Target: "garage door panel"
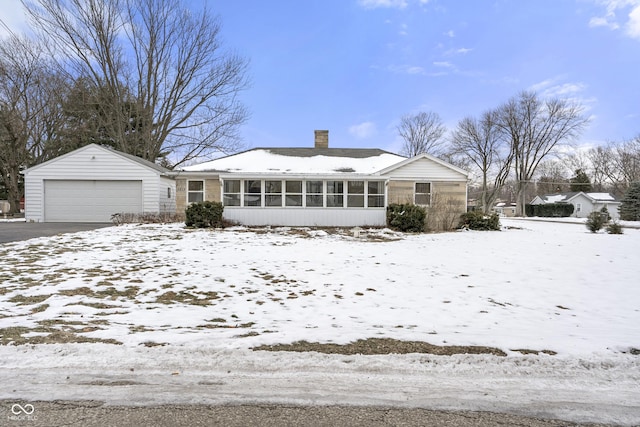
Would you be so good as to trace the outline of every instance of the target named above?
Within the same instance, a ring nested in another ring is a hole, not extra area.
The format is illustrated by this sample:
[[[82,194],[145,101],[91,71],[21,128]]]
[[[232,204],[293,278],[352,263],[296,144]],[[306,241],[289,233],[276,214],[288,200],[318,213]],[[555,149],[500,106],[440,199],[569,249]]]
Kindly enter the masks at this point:
[[[120,212],[138,213],[143,211],[142,206],[142,181],[62,180],[45,180],[45,221],[52,222],[110,222],[112,214]]]

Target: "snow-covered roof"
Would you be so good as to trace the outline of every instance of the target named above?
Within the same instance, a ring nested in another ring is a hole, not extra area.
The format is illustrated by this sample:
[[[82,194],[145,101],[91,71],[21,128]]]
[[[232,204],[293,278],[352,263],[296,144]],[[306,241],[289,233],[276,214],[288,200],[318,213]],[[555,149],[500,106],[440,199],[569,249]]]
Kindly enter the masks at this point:
[[[359,174],[370,174],[378,172],[402,161],[407,158],[382,150],[376,149],[308,148],[257,148],[244,152],[199,164],[183,167],[182,171],[197,172],[250,173],[313,174],[354,173]]]
[[[600,201],[615,201],[615,198],[609,193],[593,193],[589,192],[591,193],[586,193],[587,196],[595,200]]]
[[[564,194],[560,194],[546,195],[542,196],[546,203],[558,203],[566,201],[566,200],[576,194],[572,193],[566,193]]]
[[[539,196],[543,203],[558,203],[569,202],[576,197],[581,194],[587,197],[593,202],[616,202],[615,197],[609,193],[587,192],[589,193],[581,192],[568,192],[566,193],[550,194]]]

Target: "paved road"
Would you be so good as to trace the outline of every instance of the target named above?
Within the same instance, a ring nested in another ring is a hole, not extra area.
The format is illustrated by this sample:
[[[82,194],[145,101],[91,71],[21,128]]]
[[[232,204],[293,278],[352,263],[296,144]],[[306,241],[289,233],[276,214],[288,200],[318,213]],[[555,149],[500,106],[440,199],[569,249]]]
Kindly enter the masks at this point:
[[[111,223],[43,223],[21,222],[0,222],[0,244],[9,242],[20,241],[38,237],[53,236],[58,234],[83,231],[106,227],[114,225]]]
[[[0,401],[0,425],[13,426],[47,427],[64,426],[72,427],[133,426],[221,426],[230,427],[251,426],[270,427],[293,426],[341,426],[345,427],[360,426],[441,426],[470,427],[495,426],[544,427],[575,426],[579,425],[556,420],[545,420],[514,415],[485,412],[456,412],[401,408],[367,407],[258,405],[207,406],[201,405],[170,405],[143,407],[104,406],[100,401],[64,401],[21,403],[19,407],[12,402]]]

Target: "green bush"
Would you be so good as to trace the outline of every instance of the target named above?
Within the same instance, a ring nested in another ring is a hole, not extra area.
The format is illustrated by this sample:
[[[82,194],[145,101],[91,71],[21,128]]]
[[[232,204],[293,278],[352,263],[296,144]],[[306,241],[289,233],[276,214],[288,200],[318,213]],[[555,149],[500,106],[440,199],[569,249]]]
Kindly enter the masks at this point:
[[[548,203],[550,204],[528,205],[525,206],[525,213],[527,216],[546,217],[569,217],[574,211],[574,206],[569,203]]]
[[[615,221],[608,224],[606,230],[608,234],[623,234],[623,227],[617,222]]]
[[[224,206],[219,202],[203,201],[205,202],[200,202],[189,205],[185,212],[186,219],[185,222],[186,226],[199,228],[216,227],[224,227],[223,214]]]
[[[475,230],[484,230],[488,231],[495,230],[500,230],[499,216],[495,213],[491,214],[484,214],[478,211],[472,211],[461,215],[458,228],[461,228]]]
[[[601,212],[593,211],[588,215],[586,223],[586,227],[593,233],[597,232],[603,228],[607,222],[607,216]]]
[[[423,207],[411,204],[390,204],[387,208],[387,226],[393,229],[405,232],[423,232],[425,228],[426,211]]]

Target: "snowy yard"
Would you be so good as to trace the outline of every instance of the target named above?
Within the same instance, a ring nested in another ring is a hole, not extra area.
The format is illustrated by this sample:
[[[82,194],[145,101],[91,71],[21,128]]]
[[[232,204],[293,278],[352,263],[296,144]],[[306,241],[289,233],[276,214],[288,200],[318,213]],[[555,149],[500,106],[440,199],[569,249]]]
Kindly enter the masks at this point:
[[[162,362],[168,370],[221,371],[232,367],[259,377],[260,372],[306,372],[305,381],[311,381],[320,374],[346,375],[342,384],[336,377],[324,384],[338,402],[417,405],[453,408],[520,411],[577,420],[632,423],[640,422],[640,287],[638,283],[640,229],[625,229],[625,235],[592,234],[582,225],[504,219],[502,232],[460,232],[412,235],[369,229],[358,238],[333,231],[279,228],[267,229],[187,230],[181,225],[129,225],[0,245],[0,364],[2,381],[19,380],[23,387],[0,391],[0,400],[15,397],[43,398],[36,385],[28,386],[34,368],[80,370],[94,366],[111,373],[115,359],[140,369],[157,369]],[[255,346],[307,342],[343,344],[369,338],[421,341],[441,346],[486,346],[501,350],[506,356],[460,354],[452,356],[410,355],[350,356],[250,351]],[[369,383],[393,374],[416,387],[445,388],[451,396],[401,398],[375,395],[376,383],[365,393],[347,391],[352,377],[366,373]],[[280,393],[284,401],[332,403],[325,394],[312,400],[301,389]],[[67,398],[82,396],[82,386],[57,390]],[[490,400],[481,385],[507,393]],[[245,389],[243,396],[262,402],[267,396]],[[537,395],[533,390],[555,390],[557,397]],[[149,394],[148,401],[171,401]],[[553,407],[553,398],[566,402]],[[110,400],[126,399],[119,393]],[[18,345],[51,343],[46,346]],[[61,355],[75,356],[64,361]]]

